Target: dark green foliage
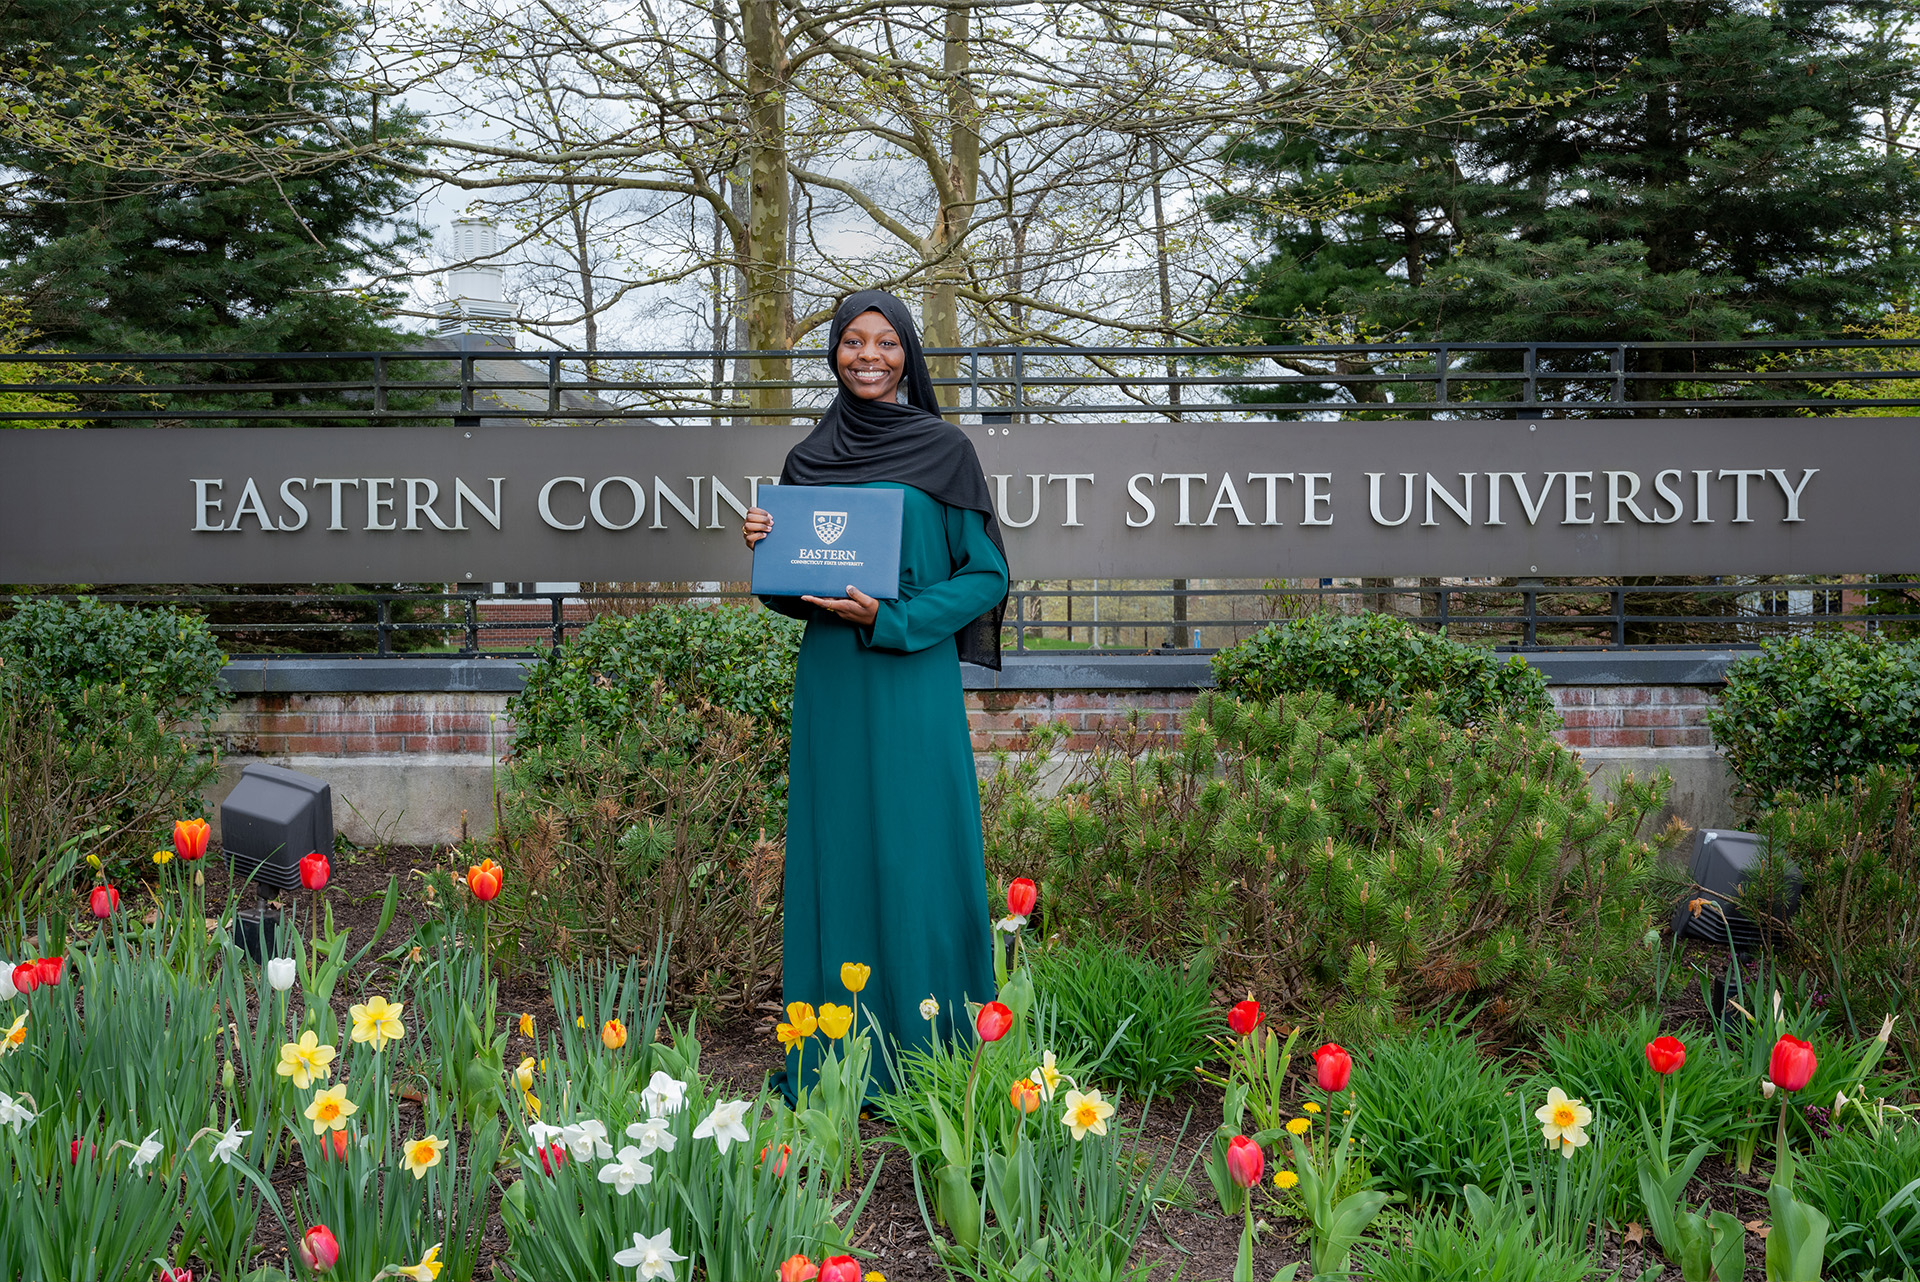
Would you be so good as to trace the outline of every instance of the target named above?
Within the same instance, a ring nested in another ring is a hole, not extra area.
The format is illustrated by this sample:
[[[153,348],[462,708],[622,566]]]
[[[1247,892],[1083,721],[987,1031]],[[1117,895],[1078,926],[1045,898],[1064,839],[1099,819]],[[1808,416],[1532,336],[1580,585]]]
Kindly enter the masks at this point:
[[[1778,795],[1776,808],[1761,818],[1759,828],[1779,854],[1799,866],[1806,881],[1785,941],[1835,992],[1827,1010],[1850,1020],[1858,1033],[1874,1032],[1884,1015],[1898,1016],[1893,1038],[1913,1063],[1920,1052],[1920,901],[1920,841],[1916,841],[1915,808],[1920,772],[1877,766],[1833,792],[1802,798],[1792,792]],[[1754,889],[1755,908],[1771,898],[1765,873]]]
[[[1355,1129],[1372,1169],[1385,1186],[1419,1205],[1451,1201],[1467,1183],[1495,1190],[1504,1178],[1516,1124],[1500,1125],[1503,1115],[1511,1115],[1516,1082],[1500,1060],[1486,1056],[1465,1024],[1443,1019],[1413,1034],[1376,1041],[1359,1052],[1348,1096],[1335,1096],[1335,1109],[1350,1101],[1357,1110]]]
[[[32,914],[45,896],[65,895],[75,858],[96,853],[115,877],[141,865],[175,819],[202,813],[201,790],[215,770],[205,746],[213,715],[222,701],[216,677],[224,659],[199,619],[169,609],[143,612],[83,599],[18,601],[0,627],[0,786],[0,911],[10,918],[17,908]]]
[[[1164,1093],[1187,1083],[1208,1052],[1208,1036],[1225,1034],[1225,1025],[1211,993],[1211,965],[1205,958],[1184,969],[1134,955],[1096,939],[1036,950],[1030,954],[1036,989],[1042,1002],[1051,1004],[1057,1016],[1062,1047],[1071,1046],[1096,1080],[1127,1085],[1143,1093]]]
[[[1713,737],[1751,799],[1763,804],[1783,789],[1815,794],[1876,765],[1920,765],[1920,643],[1895,643],[1851,632],[1831,632],[1770,641],[1759,652],[1730,665],[1720,703],[1706,714]]]
[[[1049,930],[1101,936],[1137,953],[1170,959],[1214,949],[1216,981],[1230,993],[1251,988],[1264,1004],[1324,1023],[1343,1036],[1365,1037],[1404,1015],[1482,999],[1501,1022],[1573,1018],[1616,1002],[1651,974],[1651,956],[1641,939],[1666,902],[1656,881],[1658,854],[1637,832],[1664,794],[1665,783],[1622,782],[1611,805],[1594,800],[1578,760],[1540,726],[1499,717],[1465,730],[1438,715],[1432,695],[1421,695],[1399,717],[1363,713],[1324,694],[1309,692],[1254,705],[1211,694],[1198,699],[1176,750],[1136,733],[1105,739],[1054,796],[1038,786],[1055,733],[1035,736],[1033,754],[983,786],[988,865],[997,876],[1033,875],[1045,886]]]
[[[1827,1278],[1900,1278],[1920,1263],[1920,1127],[1906,1125],[1872,1136],[1860,1131],[1844,1131],[1829,1138],[1796,1165],[1796,1196],[1827,1216],[1830,1224],[1825,1261]]]
[[[1546,719],[1553,715],[1544,677],[1516,655],[1503,661],[1489,652],[1422,631],[1390,615],[1369,613],[1356,616],[1318,614],[1267,627],[1251,638],[1215,655],[1211,664],[1220,689],[1238,698],[1261,701],[1294,691],[1319,691],[1361,708],[1383,703],[1394,712],[1405,710],[1418,693],[1432,693],[1438,716],[1455,725],[1470,725],[1488,719],[1497,711],[1516,719]]]
[[[765,784],[766,758],[784,761],[785,740],[739,713],[670,690],[657,679],[634,696],[624,720],[608,731],[592,725],[517,749],[499,788],[499,827],[492,845],[507,871],[502,896],[491,905],[496,945],[512,959],[584,950],[641,956],[668,938],[668,983],[675,1000],[747,1012],[778,992],[783,818],[779,799]]]
[[[1550,1239],[1545,1241],[1516,1206],[1489,1207],[1483,1218],[1437,1211],[1413,1221],[1398,1239],[1380,1248],[1361,1251],[1354,1261],[1364,1276],[1377,1282],[1460,1282],[1467,1279],[1497,1279],[1501,1282],[1587,1282],[1596,1275],[1593,1257],[1583,1248]]]
[[[768,733],[784,740],[791,723],[793,680],[803,625],[772,612],[744,606],[658,605],[633,615],[605,615],[529,669],[525,689],[511,700],[507,708],[515,723],[515,751],[551,746],[583,731],[608,736],[646,708],[657,680],[685,699],[702,699],[745,716]],[[784,775],[784,753],[771,756],[773,775]]]
[[[1268,238],[1268,255],[1248,270],[1243,306],[1264,341],[1297,342],[1324,331],[1479,341],[1707,340],[1756,333],[1834,335],[1913,286],[1917,266],[1907,230],[1920,206],[1920,174],[1882,135],[1878,115],[1910,100],[1920,79],[1901,7],[1862,3],[1763,4],[1753,0],[1623,5],[1461,3],[1426,16],[1435,50],[1477,37],[1497,37],[1503,50],[1538,61],[1525,79],[1530,106],[1440,122],[1461,104],[1435,103],[1434,115],[1387,130],[1336,129],[1253,136],[1231,153],[1250,176],[1244,199],[1216,207]],[[1514,397],[1511,382],[1454,388],[1454,399]],[[1641,353],[1642,372],[1687,372],[1665,352]],[[1508,354],[1474,358],[1482,367],[1516,368]],[[1667,383],[1638,383],[1640,396],[1660,396]],[[1381,389],[1357,386],[1357,400],[1382,400]],[[1569,356],[1548,353],[1543,371]]]
[[[22,0],[0,13],[0,54],[11,77],[34,86],[30,110],[51,116],[116,110],[85,95],[87,61],[107,49],[150,53],[156,76],[170,70],[214,87],[211,107],[262,121],[312,111],[339,123],[333,137],[287,128],[284,145],[303,149],[310,163],[277,181],[257,176],[241,160],[205,159],[186,174],[114,170],[18,145],[0,157],[14,174],[28,176],[0,211],[0,291],[25,297],[46,340],[70,350],[122,352],[317,352],[391,349],[400,335],[387,323],[399,293],[355,284],[402,265],[421,237],[411,224],[388,230],[411,196],[405,180],[352,154],[375,143],[336,90],[317,88],[316,67],[336,66],[349,56],[358,11],[337,3],[257,5],[243,25],[215,7],[203,22],[163,4],[89,5],[70,0]],[[262,363],[153,374],[151,381],[220,381],[233,377],[322,380],[364,377],[367,371],[317,365]],[[401,111],[380,119],[378,142],[385,146],[418,130],[416,118]],[[121,111],[117,127],[128,138],[143,138],[175,124]],[[290,36],[308,66],[292,68],[253,33]],[[66,82],[39,73],[42,68],[77,78]]]

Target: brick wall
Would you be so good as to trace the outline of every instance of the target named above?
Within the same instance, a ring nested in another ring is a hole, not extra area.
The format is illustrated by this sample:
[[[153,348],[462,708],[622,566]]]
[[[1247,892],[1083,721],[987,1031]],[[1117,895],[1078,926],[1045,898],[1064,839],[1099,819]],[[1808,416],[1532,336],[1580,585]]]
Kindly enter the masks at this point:
[[[509,696],[498,693],[364,693],[360,694],[255,694],[236,699],[215,726],[226,754],[273,757],[296,755],[351,756],[430,753],[485,753],[488,749],[489,714],[500,714]],[[975,752],[1022,748],[1027,732],[1043,722],[1067,721],[1073,730],[1068,749],[1089,748],[1102,729],[1122,727],[1131,711],[1139,709],[1143,728],[1160,736],[1176,733],[1197,691],[1181,689],[1094,691],[968,691],[967,714]],[[1711,746],[1704,719],[1711,689],[1698,686],[1562,686],[1549,687],[1564,726],[1558,737],[1570,747],[1649,748]],[[503,751],[511,736],[511,722],[503,717],[492,725],[495,749]]]

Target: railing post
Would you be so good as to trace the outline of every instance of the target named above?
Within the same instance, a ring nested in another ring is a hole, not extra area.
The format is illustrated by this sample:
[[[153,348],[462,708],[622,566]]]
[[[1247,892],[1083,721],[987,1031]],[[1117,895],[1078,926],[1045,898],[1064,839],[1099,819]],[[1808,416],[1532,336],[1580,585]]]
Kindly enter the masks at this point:
[[[465,623],[466,637],[465,655],[478,655],[480,651],[479,623],[477,616],[478,595],[474,593],[464,594]]]
[[[1622,586],[1611,589],[1614,641],[1615,646],[1625,646],[1625,611],[1624,604],[1625,590]]]
[[[1450,597],[1453,589],[1445,585],[1439,585],[1436,592],[1438,607],[1437,615],[1438,635],[1444,639],[1448,634],[1450,611]]]
[[[552,647],[556,650],[564,646],[564,594],[551,594],[552,614]]]
[[[556,354],[548,359],[548,414],[558,415],[560,408],[560,357]]]
[[[1019,347],[1014,350],[1013,362],[1014,421],[1025,424],[1026,420],[1023,413],[1026,402],[1024,390],[1024,347]]]
[[[385,380],[385,362],[384,357],[376,355],[373,362],[374,372],[374,385],[373,410],[376,415],[384,415],[388,407]]]
[[[1436,373],[1437,379],[1436,400],[1438,404],[1445,405],[1450,404],[1449,385],[1450,363],[1448,346],[1443,344],[1436,347]]]
[[[390,612],[391,598],[383,595],[377,598],[377,654],[383,658],[390,654],[389,637],[391,625],[391,616]]]
[[[1542,581],[1537,578],[1523,578],[1517,580],[1523,596],[1523,646],[1532,647],[1537,646],[1538,598],[1538,590]]]
[[[1624,403],[1628,399],[1625,379],[1626,351],[1624,344],[1618,344],[1614,348],[1610,358],[1610,369],[1613,375],[1612,398],[1615,403]]]

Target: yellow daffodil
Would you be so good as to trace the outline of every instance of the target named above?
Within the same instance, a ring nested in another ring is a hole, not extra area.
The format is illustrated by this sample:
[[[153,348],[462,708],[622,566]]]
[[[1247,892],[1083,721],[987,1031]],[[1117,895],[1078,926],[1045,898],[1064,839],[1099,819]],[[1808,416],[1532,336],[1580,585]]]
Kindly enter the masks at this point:
[[[93,869],[98,870],[102,868],[102,863],[98,856],[93,854],[90,854],[85,857],[85,862]]]
[[[536,1120],[540,1119],[541,1111],[541,1103],[537,1097],[529,1092],[523,1094],[523,1105],[528,1116]]]
[[[1294,1171],[1283,1169],[1275,1172],[1274,1183],[1277,1188],[1284,1191],[1296,1187],[1299,1182],[1299,1177]]]
[[[1549,1150],[1558,1145],[1563,1156],[1571,1160],[1573,1150],[1586,1145],[1589,1139],[1583,1128],[1592,1121],[1592,1113],[1581,1100],[1568,1098],[1557,1086],[1548,1091],[1547,1102],[1535,1111],[1536,1118],[1542,1125],[1542,1133]]]
[[[576,1024],[578,1028],[584,1030],[586,1026],[583,1014],[576,1017]]]
[[[850,992],[857,993],[862,992],[871,974],[871,968],[863,964],[849,962],[842,965],[840,973],[843,986]]]
[[[349,1118],[358,1111],[358,1106],[346,1098],[346,1086],[340,1085],[319,1091],[303,1113],[313,1123],[315,1135],[320,1135],[330,1130],[343,1130]]]
[[[426,1171],[440,1164],[443,1150],[448,1146],[448,1142],[429,1134],[422,1139],[409,1141],[404,1148],[404,1166],[418,1180],[424,1177]]]
[[[388,1042],[404,1036],[404,1028],[401,1019],[405,1004],[389,1002],[384,996],[374,996],[367,1003],[350,1006],[352,1025],[351,1039],[357,1043],[370,1043],[376,1052],[383,1051]]]
[[[406,1266],[394,1266],[394,1275],[411,1279],[415,1282],[434,1282],[444,1266],[438,1258],[441,1244],[436,1244],[427,1251],[418,1264]]]
[[[802,1002],[795,1002],[788,1005],[786,1009],[788,1020],[802,1039],[813,1036],[818,1027],[818,1021],[814,1010],[810,1004]]]
[[[23,1011],[0,1037],[0,1054],[17,1050],[23,1045],[26,1037],[27,1012]]]
[[[308,1029],[297,1042],[283,1043],[275,1072],[279,1075],[290,1078],[295,1088],[303,1090],[310,1088],[315,1080],[329,1078],[336,1051],[333,1046],[319,1044],[316,1033]]]
[[[851,1007],[837,1005],[830,1003],[823,1003],[819,1009],[818,1016],[819,1029],[830,1039],[838,1039],[846,1036],[851,1026],[853,1012]]]
[[[516,1069],[514,1075],[515,1082],[524,1093],[530,1092],[534,1080],[535,1070],[535,1062],[533,1058],[529,1057],[523,1059]]]
[[[533,1018],[530,1013],[522,1013],[519,1022],[519,1028],[521,1035],[531,1039],[535,1036],[535,1027]]]
[[[1290,1133],[1296,1136],[1304,1135],[1311,1128],[1311,1119],[1302,1117],[1289,1120],[1284,1128]]]
[[[1115,1111],[1113,1105],[1104,1101],[1099,1090],[1084,1093],[1076,1089],[1070,1089],[1065,1098],[1066,1109],[1060,1121],[1070,1129],[1075,1140],[1083,1140],[1088,1133],[1103,1135],[1107,1133],[1106,1121]]]
[[[176,856],[172,850],[156,850],[151,856],[152,862],[156,865],[163,866],[172,860]]]
[[[1321,1110],[1321,1106],[1317,1103],[1309,1101],[1302,1105],[1304,1111],[1313,1114],[1318,1114]]]

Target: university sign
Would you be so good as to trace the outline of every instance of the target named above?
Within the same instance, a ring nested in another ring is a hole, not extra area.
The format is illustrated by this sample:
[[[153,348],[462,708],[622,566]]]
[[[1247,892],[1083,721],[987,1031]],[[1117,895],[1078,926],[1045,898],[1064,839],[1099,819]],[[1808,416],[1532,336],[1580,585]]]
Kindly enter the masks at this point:
[[[1282,577],[1385,575],[1595,576],[1697,573],[1836,573],[1900,567],[1920,559],[1914,496],[1920,473],[1920,418],[1048,424],[968,427],[994,492],[1016,574],[1023,578]],[[581,426],[0,430],[0,583],[225,583],[741,580],[750,572],[738,522],[805,428]]]

